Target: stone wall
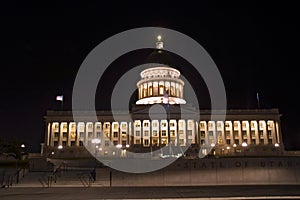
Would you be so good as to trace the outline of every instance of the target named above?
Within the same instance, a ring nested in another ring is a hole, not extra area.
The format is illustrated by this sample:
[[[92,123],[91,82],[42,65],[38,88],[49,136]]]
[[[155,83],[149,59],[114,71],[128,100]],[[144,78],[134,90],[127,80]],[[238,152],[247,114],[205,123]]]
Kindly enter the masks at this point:
[[[275,184],[300,184],[300,157],[294,157],[266,158],[231,158],[207,159],[190,160],[180,159],[163,169],[153,172],[136,174],[132,173],[127,173],[114,170],[110,170],[102,168],[97,169],[97,181],[102,181],[103,186],[187,186],[221,185],[228,185]]]

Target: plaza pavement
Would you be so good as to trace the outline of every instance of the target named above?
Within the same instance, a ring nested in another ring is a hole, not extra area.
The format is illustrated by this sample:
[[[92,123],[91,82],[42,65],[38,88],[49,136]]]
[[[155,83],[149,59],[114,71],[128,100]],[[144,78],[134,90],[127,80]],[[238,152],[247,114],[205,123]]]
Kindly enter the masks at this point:
[[[167,200],[176,199],[186,199],[190,200],[211,199],[217,199],[215,200],[226,199],[300,199],[300,185],[254,185],[252,186],[218,186],[184,187],[90,187],[80,188],[66,187],[46,188],[26,187],[28,188],[16,187],[4,188],[0,189],[0,199],[3,200],[68,200],[82,200],[80,199],[89,200],[112,199],[120,199],[118,200],[127,199],[149,199],[156,200],[169,199]]]

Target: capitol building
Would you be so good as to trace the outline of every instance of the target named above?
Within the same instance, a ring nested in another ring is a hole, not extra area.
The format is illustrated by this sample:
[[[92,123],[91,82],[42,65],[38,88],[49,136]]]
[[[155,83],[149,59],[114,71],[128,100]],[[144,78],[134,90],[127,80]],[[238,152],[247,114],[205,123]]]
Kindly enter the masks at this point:
[[[49,110],[44,117],[45,127],[45,140],[43,144],[43,152],[44,156],[79,157],[88,156],[90,151],[85,150],[89,149],[101,156],[126,156],[126,152],[147,152],[159,150],[163,147],[172,147],[172,153],[196,158],[199,153],[210,156],[247,156],[280,155],[283,149],[282,137],[279,110],[275,108],[271,109],[232,109],[226,110],[226,115],[224,120],[211,121],[211,110],[200,110],[186,102],[184,90],[185,84],[181,77],[180,71],[165,64],[159,64],[140,72],[140,79],[137,83],[138,95],[137,100],[130,111],[131,121],[115,121],[111,111],[96,111],[98,121],[90,121],[90,111],[77,111],[83,121],[75,122],[71,111],[55,111]],[[165,109],[166,114],[150,116],[151,108],[158,105]],[[116,149],[122,151],[119,155]],[[117,113],[122,117],[122,112]]]

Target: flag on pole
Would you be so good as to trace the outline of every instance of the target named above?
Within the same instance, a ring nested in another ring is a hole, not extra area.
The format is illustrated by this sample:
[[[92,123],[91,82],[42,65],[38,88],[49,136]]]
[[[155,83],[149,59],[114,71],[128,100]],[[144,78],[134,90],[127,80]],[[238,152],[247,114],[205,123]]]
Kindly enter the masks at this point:
[[[258,108],[260,108],[260,102],[259,97],[259,93],[257,91],[257,95],[255,96],[257,96],[257,100]]]
[[[60,96],[56,96],[56,100],[59,101],[63,101],[63,95],[58,95]]]

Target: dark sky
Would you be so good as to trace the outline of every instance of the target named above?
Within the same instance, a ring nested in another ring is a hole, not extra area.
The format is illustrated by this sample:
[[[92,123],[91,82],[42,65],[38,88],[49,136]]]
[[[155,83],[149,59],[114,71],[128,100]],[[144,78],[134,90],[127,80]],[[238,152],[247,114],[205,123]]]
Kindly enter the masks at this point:
[[[41,1],[44,3],[25,1],[12,1],[0,4],[1,71],[0,86],[1,91],[0,118],[0,137],[6,139],[16,137],[25,142],[31,151],[39,152],[39,145],[43,140],[44,129],[43,118],[47,110],[60,110],[60,103],[54,100],[57,94],[65,94],[64,109],[71,109],[71,100],[72,88],[76,74],[81,64],[90,51],[102,41],[115,34],[133,28],[149,26],[157,26],[177,30],[193,38],[205,48],[217,65],[223,78],[227,94],[228,108],[257,108],[256,93],[259,92],[261,108],[279,108],[282,115],[282,129],[287,150],[300,149],[299,106],[299,78],[298,74],[299,32],[298,6],[286,1],[280,3],[253,1],[233,1],[229,2],[199,1],[193,4],[185,0],[178,3],[171,1],[145,1],[126,3],[104,3],[100,1],[83,1],[79,3],[72,1]],[[143,61],[147,51],[141,51],[116,61],[114,67],[133,66]],[[182,68],[181,72],[197,83],[198,79]],[[109,101],[109,97],[97,105],[104,110]],[[208,106],[206,100],[200,100],[202,108]],[[106,82],[102,83],[109,89],[112,84]],[[111,70],[112,76],[116,70]],[[116,65],[128,61],[123,65]]]

